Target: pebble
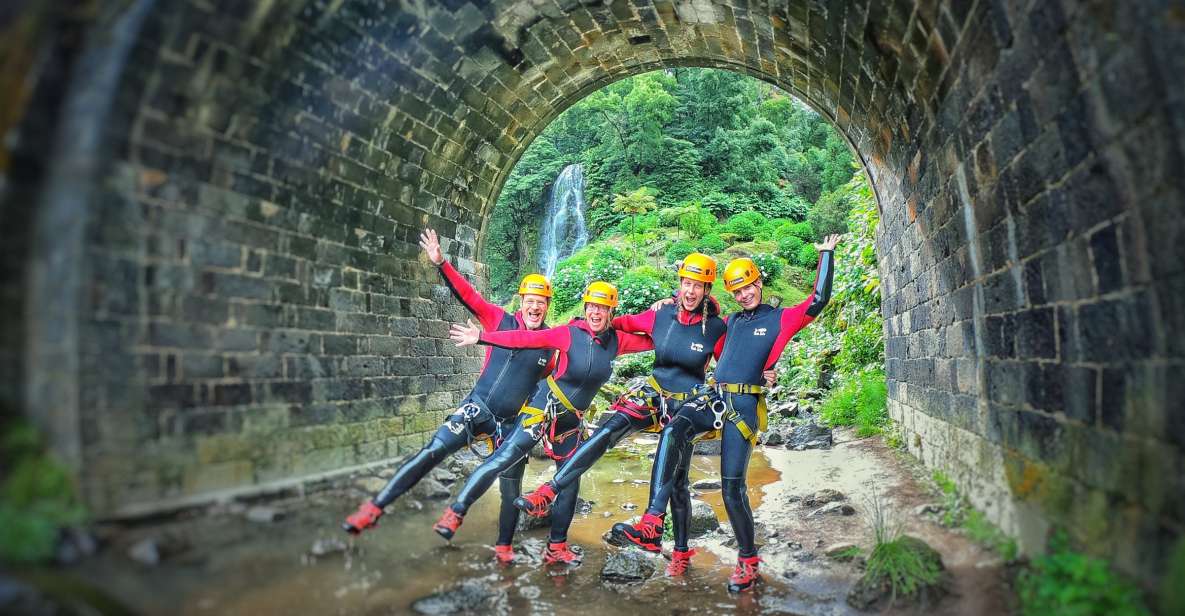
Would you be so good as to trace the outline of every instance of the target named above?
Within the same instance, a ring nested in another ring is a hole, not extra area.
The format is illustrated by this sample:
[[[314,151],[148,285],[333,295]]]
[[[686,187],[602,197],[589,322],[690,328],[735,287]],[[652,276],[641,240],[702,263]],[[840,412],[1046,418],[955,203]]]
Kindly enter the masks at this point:
[[[281,512],[276,508],[264,506],[253,506],[247,510],[245,516],[247,520],[256,523],[272,523],[278,521],[282,516]]]
[[[621,509],[627,511],[631,511],[637,509],[638,507],[636,504],[629,502],[621,504]]]
[[[849,516],[855,514],[855,509],[851,505],[846,503],[833,502],[825,505],[815,510],[808,515],[811,517],[825,515],[837,515]]]
[[[128,557],[137,562],[143,565],[150,566],[156,566],[160,561],[160,553],[156,541],[151,538],[147,538],[141,540],[130,547],[127,553]]]

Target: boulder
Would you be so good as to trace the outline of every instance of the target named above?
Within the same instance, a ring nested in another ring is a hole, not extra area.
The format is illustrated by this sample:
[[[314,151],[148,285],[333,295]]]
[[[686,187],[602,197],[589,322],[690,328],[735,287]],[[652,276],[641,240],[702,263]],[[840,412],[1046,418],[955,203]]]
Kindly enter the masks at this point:
[[[721,480],[718,478],[706,478],[692,483],[690,487],[696,490],[717,490],[721,489]]]
[[[695,442],[693,449],[693,455],[703,455],[716,456],[720,455],[721,449],[721,441],[718,439],[714,439],[710,440],[703,440]]]
[[[713,508],[708,504],[702,501],[697,500],[693,500],[691,506],[691,513],[689,525],[689,533],[691,537],[698,537],[716,530],[721,526]]]
[[[127,552],[128,557],[134,561],[143,565],[150,566],[155,566],[159,564],[160,560],[160,550],[156,540],[151,538],[146,538],[137,542],[130,547]]]
[[[256,505],[249,508],[245,514],[245,518],[249,521],[255,523],[272,523],[277,521],[282,518],[282,512],[273,507]]]
[[[444,485],[451,485],[456,482],[459,478],[457,474],[443,467],[437,467],[432,470],[428,476]]]
[[[829,515],[838,515],[849,516],[855,514],[855,509],[850,504],[839,502],[831,502],[811,512],[809,516],[813,517]]]
[[[650,578],[658,568],[655,558],[636,550],[621,550],[610,553],[601,571],[601,578],[606,582],[614,584],[633,584],[640,583]]]
[[[848,604],[860,610],[883,609],[891,604],[898,607],[918,606],[917,613],[924,613],[931,610],[947,592],[948,579],[939,553],[923,541],[915,537],[906,535],[896,540],[900,544],[900,548],[913,552],[925,571],[936,572],[932,580],[918,579],[918,587],[913,593],[905,594],[894,591],[891,580],[882,571],[880,567],[869,567],[848,594],[846,599]],[[870,556],[869,561],[873,560],[875,556]]]
[[[841,492],[837,490],[827,488],[817,491],[803,500],[803,505],[809,507],[816,507],[837,501],[846,500],[846,496]]]
[[[379,492],[386,486],[387,480],[379,476],[375,476],[373,477],[364,477],[357,480],[354,485],[359,489],[368,494],[376,494]]]
[[[813,421],[808,423],[796,425],[786,437],[785,446],[790,449],[800,450],[807,449],[826,449],[831,447],[833,443],[832,428],[820,426]]]
[[[468,580],[452,587],[417,600],[411,606],[415,613],[427,615],[437,615],[461,613],[493,613],[505,610],[507,597],[505,589],[498,589],[478,580]]]
[[[451,493],[448,487],[444,485],[431,476],[426,476],[411,489],[408,493],[414,498],[425,500],[432,500],[441,499],[449,497]]]

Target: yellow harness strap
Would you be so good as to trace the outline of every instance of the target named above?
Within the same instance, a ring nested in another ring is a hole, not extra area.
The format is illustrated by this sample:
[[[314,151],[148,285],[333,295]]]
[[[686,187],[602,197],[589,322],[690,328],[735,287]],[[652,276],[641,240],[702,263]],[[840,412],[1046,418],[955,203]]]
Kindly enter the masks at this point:
[[[717,387],[718,391],[734,394],[756,395],[757,399],[757,414],[758,424],[756,433],[734,409],[730,397],[723,396],[728,408],[724,418],[733,423],[743,437],[756,445],[756,438],[758,433],[767,430],[767,407],[764,394],[765,389],[762,385],[726,383],[716,383],[711,381],[707,384]],[[721,431],[713,430],[703,434],[702,440],[708,440],[722,437]]]
[[[519,413],[527,416],[522,422],[523,427],[526,427],[543,422],[547,419],[547,414],[546,410],[524,404]]]

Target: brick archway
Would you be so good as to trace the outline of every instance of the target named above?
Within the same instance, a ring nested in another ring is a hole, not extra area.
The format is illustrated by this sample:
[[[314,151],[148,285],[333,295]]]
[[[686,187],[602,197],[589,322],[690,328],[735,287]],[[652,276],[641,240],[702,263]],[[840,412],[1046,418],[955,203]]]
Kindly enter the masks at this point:
[[[104,130],[77,212],[84,227],[69,251],[57,252],[43,219],[40,244],[54,267],[6,276],[4,309],[22,326],[5,335],[3,366],[27,386],[3,392],[35,417],[57,417],[58,436],[78,444],[77,466],[86,499],[99,513],[122,515],[238,491],[263,490],[414,450],[466,388],[479,363],[442,341],[447,322],[461,316],[416,254],[414,235],[424,223],[440,228],[464,271],[481,273],[475,257],[485,214],[514,163],[537,133],[570,103],[612,80],[667,65],[717,66],[746,72],[796,93],[835,123],[864,161],[884,212],[880,238],[891,411],[907,430],[911,451],[950,474],[992,518],[1036,549],[1050,520],[1059,520],[1132,571],[1148,571],[1185,519],[1185,420],[1169,403],[1180,397],[1185,349],[1180,166],[1184,140],[1180,14],[1151,1],[1118,7],[1063,2],[744,2],[620,0],[602,3],[456,2],[434,3],[159,3],[124,39],[129,51],[105,112],[84,119]],[[54,304],[72,324],[73,378],[58,376],[41,350],[60,333],[40,310],[24,307],[25,289],[52,288],[64,271],[80,282],[76,306]],[[20,146],[15,159],[49,171],[35,176],[6,171],[5,218],[36,215],[61,154]],[[119,2],[99,10],[90,38],[78,50],[43,44],[64,67],[112,40],[105,21],[127,15]],[[16,134],[27,141],[38,128],[66,126],[68,105],[25,105]],[[33,101],[78,100],[60,73],[36,71]],[[26,232],[7,225],[3,237],[28,247]],[[50,42],[58,21],[31,31]]]

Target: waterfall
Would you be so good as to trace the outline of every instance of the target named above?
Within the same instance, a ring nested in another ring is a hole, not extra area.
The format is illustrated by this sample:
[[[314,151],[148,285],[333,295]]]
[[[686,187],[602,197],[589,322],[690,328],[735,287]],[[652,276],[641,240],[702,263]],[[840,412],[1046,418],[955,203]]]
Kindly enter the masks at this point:
[[[587,244],[588,236],[584,218],[585,205],[583,192],[584,188],[583,168],[581,164],[567,165],[557,178],[552,187],[548,202],[546,215],[541,229],[538,264],[542,273],[549,278],[553,276],[558,261],[569,256]]]

